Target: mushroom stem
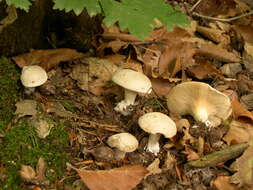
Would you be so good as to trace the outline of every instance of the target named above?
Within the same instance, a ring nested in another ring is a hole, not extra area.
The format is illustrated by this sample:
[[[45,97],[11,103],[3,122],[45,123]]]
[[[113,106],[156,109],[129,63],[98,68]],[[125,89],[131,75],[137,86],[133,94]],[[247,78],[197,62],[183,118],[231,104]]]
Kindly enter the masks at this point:
[[[116,160],[120,160],[125,158],[125,154],[127,153],[118,149],[116,149],[115,152],[114,156]]]
[[[119,112],[124,115],[126,116],[130,114],[130,112],[131,111],[127,110],[127,107],[134,104],[137,93],[133,91],[125,89],[124,95],[125,99],[118,103],[116,107],[113,109],[118,112]]]
[[[149,137],[147,147],[146,149],[151,152],[155,155],[157,155],[157,154],[160,150],[159,144],[160,134],[150,134]]]
[[[30,94],[34,93],[35,89],[35,87],[25,87],[24,92],[26,95],[32,95]]]
[[[126,102],[127,106],[132,105],[134,104],[137,93],[133,91],[125,89],[124,99],[125,97],[124,101]]]

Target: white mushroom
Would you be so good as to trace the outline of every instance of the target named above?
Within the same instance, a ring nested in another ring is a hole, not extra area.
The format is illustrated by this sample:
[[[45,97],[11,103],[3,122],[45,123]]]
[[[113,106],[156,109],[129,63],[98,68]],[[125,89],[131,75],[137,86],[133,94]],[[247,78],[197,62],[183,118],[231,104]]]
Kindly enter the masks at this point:
[[[208,84],[201,82],[184,82],[172,88],[167,96],[167,104],[168,108],[171,112],[176,114],[183,115],[189,114],[193,116],[196,121],[204,122],[207,126],[216,126],[220,125],[222,121],[227,119],[231,115],[232,111],[231,103],[229,97],[208,85]]]
[[[128,133],[121,133],[113,135],[108,138],[107,143],[110,147],[115,148],[116,148],[115,158],[118,159],[122,159],[124,158],[126,153],[128,152],[132,152],[136,150],[137,149],[139,144],[136,138],[132,134]]]
[[[127,107],[134,104],[137,93],[151,93],[152,89],[151,90],[152,87],[151,82],[147,76],[139,72],[134,71],[130,69],[121,69],[114,73],[114,74],[112,78],[112,81],[124,88],[125,92],[125,99],[118,103],[116,107],[114,109],[124,115],[129,115],[130,113],[128,109],[127,111]]]
[[[138,119],[138,123],[141,128],[145,131],[150,134],[149,137],[147,146],[147,150],[151,152],[156,155],[160,150],[159,143],[159,139],[161,134],[165,136],[166,138],[170,138],[176,135],[177,131],[176,125],[172,119],[168,116],[162,113],[158,112],[152,112],[145,114]]]
[[[21,79],[20,77],[22,83],[25,88],[27,94],[28,94],[32,93],[35,89],[35,87],[37,87],[43,84],[47,81],[48,77],[46,71],[41,67],[37,65],[34,65],[30,66],[24,66],[22,70],[21,77]]]

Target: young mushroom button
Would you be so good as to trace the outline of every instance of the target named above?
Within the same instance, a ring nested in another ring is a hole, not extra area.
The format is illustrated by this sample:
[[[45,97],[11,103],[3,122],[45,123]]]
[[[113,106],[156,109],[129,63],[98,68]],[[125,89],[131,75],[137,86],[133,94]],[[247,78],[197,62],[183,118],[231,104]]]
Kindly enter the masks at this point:
[[[119,112],[124,115],[129,115],[130,113],[127,109],[127,107],[134,104],[137,93],[151,93],[152,89],[152,87],[151,82],[147,76],[139,72],[134,71],[130,69],[120,69],[113,75],[112,80],[114,82],[120,86],[123,87],[125,92],[124,97],[126,97],[122,101],[118,103],[114,110]]]
[[[33,65],[31,66],[24,66],[22,70],[21,77],[21,79],[20,77],[22,83],[25,88],[25,89],[28,94],[34,91],[35,87],[41,86],[43,84],[47,81],[48,77],[46,71],[41,67],[37,65]]]
[[[108,138],[107,143],[110,147],[115,148],[116,148],[115,157],[117,159],[122,159],[124,158],[126,153],[128,152],[132,152],[136,150],[137,149],[139,144],[136,138],[132,134],[128,133],[121,133],[113,135]]]
[[[159,112],[152,112],[145,114],[138,119],[138,123],[141,128],[145,131],[150,134],[149,137],[148,141],[147,150],[151,152],[156,155],[160,150],[159,143],[159,139],[161,134],[165,136],[166,138],[170,138],[176,135],[177,131],[176,125],[174,121],[171,118],[164,114]]]
[[[188,114],[193,116],[195,120],[205,123],[206,126],[210,126],[214,127],[220,125],[222,121],[227,119],[231,115],[232,111],[231,103],[229,97],[213,88],[209,85],[205,83],[201,82],[184,82],[172,88],[169,92],[167,96],[167,105],[169,110],[173,113],[181,115],[186,115]]]

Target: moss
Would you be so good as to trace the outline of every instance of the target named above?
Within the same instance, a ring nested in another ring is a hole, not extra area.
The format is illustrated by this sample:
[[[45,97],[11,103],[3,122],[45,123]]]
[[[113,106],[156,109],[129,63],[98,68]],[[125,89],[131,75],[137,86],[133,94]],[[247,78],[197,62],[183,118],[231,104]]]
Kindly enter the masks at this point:
[[[48,165],[47,170],[47,178],[51,181],[55,180],[63,175],[63,170],[65,167],[68,156],[65,150],[68,146],[68,134],[65,128],[63,123],[61,123],[57,126],[53,128],[49,136],[45,139],[39,139],[35,133],[34,127],[29,125],[27,121],[21,121],[12,128],[12,129],[6,132],[3,142],[0,146],[1,151],[0,154],[0,161],[5,167],[7,172],[4,180],[0,181],[0,187],[5,187],[2,189],[23,189],[20,187],[21,181],[18,175],[18,171],[20,168],[21,164],[29,165],[35,167],[39,158],[39,157],[43,157]]]
[[[20,72],[16,65],[5,58],[0,58],[0,130],[2,130],[4,126],[10,122],[13,117],[13,113],[15,109],[15,102],[16,102],[18,98],[19,88],[19,82]]]

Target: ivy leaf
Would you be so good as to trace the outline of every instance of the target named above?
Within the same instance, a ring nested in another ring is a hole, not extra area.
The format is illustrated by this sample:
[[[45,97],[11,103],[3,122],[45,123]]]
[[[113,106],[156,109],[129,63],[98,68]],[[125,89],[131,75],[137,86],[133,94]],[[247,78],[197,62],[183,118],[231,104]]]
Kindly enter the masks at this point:
[[[29,7],[31,4],[32,3],[28,0],[6,0],[7,5],[13,5],[17,8],[19,8],[25,10],[27,13],[29,9]]]
[[[110,26],[116,22],[117,22],[122,30],[128,29],[130,33],[138,37],[143,40],[152,31],[152,27],[155,23],[155,19],[160,20],[168,29],[172,28],[175,23],[181,26],[184,26],[188,24],[187,16],[177,10],[173,9],[170,5],[166,4],[163,0],[122,0],[121,2],[117,2],[113,0],[100,0],[105,16],[104,21],[106,25]]]
[[[84,8],[86,8],[90,16],[93,16],[97,14],[101,13],[101,9],[98,0],[62,0],[54,0],[55,5],[54,6],[53,8],[56,9],[64,10],[67,12],[71,11],[72,10],[74,11],[76,15],[78,15],[82,12]]]

